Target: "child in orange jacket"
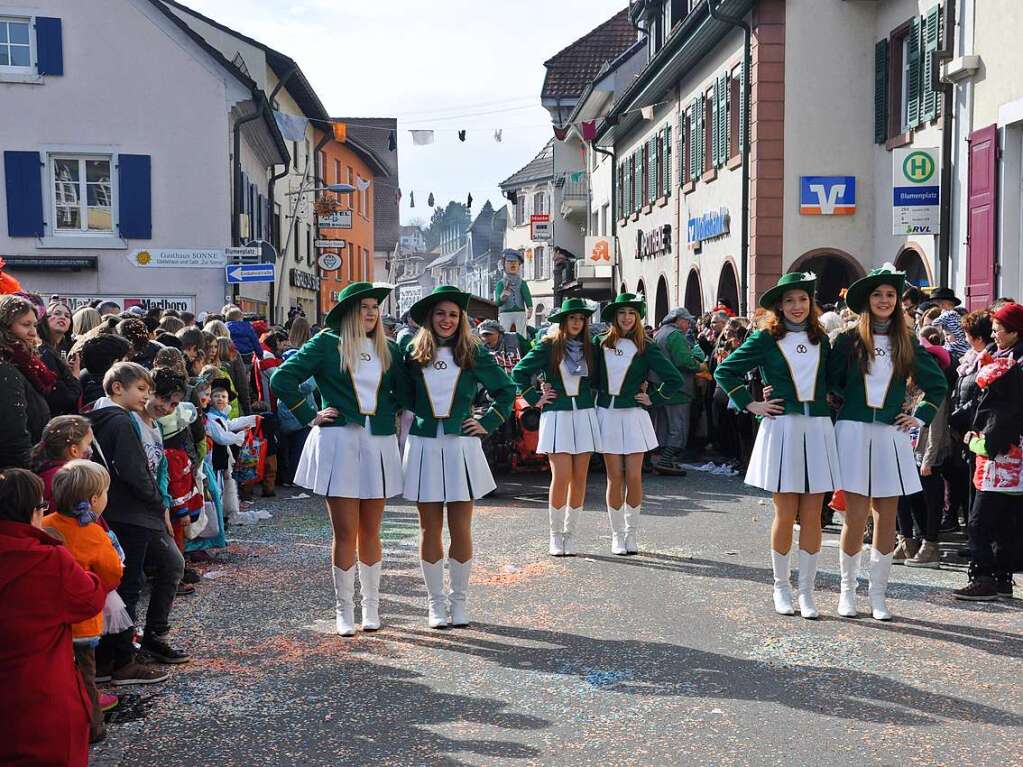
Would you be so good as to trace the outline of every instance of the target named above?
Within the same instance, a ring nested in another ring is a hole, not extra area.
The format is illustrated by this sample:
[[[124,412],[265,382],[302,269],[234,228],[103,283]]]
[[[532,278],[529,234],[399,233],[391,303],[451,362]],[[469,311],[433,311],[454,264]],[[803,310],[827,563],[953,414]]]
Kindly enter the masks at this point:
[[[96,574],[108,592],[107,610],[113,610],[112,620],[122,624],[128,616],[123,604],[116,596],[115,588],[119,585],[123,570],[123,554],[114,534],[105,530],[97,521],[106,508],[110,477],[103,466],[88,460],[70,460],[53,475],[52,486],[55,511],[43,518],[43,527],[60,540],[83,569]],[[103,713],[96,684],[95,648],[104,629],[104,612],[72,626],[74,654],[92,705],[90,743],[104,738]]]

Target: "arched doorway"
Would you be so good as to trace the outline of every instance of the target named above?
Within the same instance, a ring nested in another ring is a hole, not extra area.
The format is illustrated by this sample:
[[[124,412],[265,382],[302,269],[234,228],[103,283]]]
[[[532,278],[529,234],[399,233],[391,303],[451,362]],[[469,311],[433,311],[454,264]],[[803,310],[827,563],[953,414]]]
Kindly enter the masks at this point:
[[[646,290],[644,281],[641,278],[637,284],[636,294],[641,297],[646,302],[647,298]]]
[[[657,285],[654,318],[653,323],[655,327],[660,324],[660,320],[669,312],[668,289],[665,277],[662,275],[659,279]]]
[[[619,294],[623,294],[627,292],[628,292],[627,285],[627,284],[623,282],[620,287],[620,289]]]
[[[906,273],[906,281],[910,284],[920,287],[928,287],[931,282],[926,262],[918,249],[912,246],[906,246],[899,253],[895,261],[896,268]]]
[[[724,303],[734,311],[738,312],[739,302],[739,294],[737,277],[734,265],[729,261],[723,265],[719,278],[715,304]]]
[[[685,290],[684,306],[694,316],[699,317],[703,312],[703,308],[702,291],[700,285],[699,272],[693,267],[688,274]]]
[[[790,267],[789,272],[804,271],[813,272],[817,277],[817,289],[816,302],[821,305],[832,304],[838,301],[840,292],[865,275],[863,268],[854,258],[845,252],[833,249],[817,249],[804,254]]]

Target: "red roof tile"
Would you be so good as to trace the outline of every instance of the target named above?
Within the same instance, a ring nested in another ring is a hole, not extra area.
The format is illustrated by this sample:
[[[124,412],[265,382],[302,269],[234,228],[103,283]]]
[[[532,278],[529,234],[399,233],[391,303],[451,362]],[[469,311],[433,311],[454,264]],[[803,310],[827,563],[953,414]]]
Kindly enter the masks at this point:
[[[637,34],[628,17],[627,7],[613,17],[574,42],[546,61],[544,65],[547,70],[540,98],[575,98],[582,94],[588,84],[595,78],[604,62],[612,61],[637,40]]]

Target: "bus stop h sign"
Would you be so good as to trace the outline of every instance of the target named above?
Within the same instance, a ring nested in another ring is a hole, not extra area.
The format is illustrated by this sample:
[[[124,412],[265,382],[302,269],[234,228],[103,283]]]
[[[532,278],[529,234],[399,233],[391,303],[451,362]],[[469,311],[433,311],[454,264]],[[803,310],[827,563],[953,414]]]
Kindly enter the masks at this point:
[[[940,157],[938,148],[917,148],[908,147],[896,149],[892,152],[893,162],[893,235],[935,235],[939,234],[940,188]]]

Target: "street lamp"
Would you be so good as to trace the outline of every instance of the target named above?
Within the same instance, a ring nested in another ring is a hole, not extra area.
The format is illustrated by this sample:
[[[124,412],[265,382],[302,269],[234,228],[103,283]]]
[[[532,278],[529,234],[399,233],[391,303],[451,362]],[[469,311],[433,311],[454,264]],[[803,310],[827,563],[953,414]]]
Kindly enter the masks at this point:
[[[343,193],[351,193],[357,190],[353,185],[341,183],[335,183],[309,189],[300,189],[295,191],[287,192],[285,196],[292,196],[300,194],[323,192]]]

